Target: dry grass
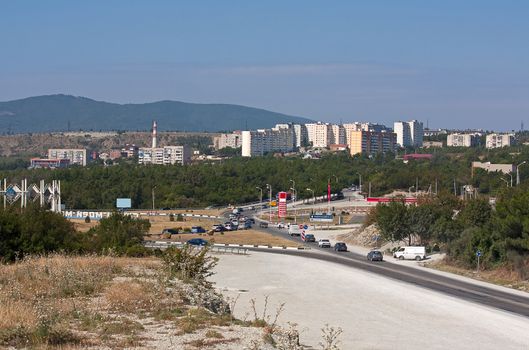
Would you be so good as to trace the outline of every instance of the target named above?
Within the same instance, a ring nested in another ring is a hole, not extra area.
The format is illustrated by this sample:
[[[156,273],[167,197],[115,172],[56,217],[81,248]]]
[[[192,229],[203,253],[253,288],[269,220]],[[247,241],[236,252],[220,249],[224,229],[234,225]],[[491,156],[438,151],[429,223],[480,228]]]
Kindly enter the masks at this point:
[[[151,282],[133,280],[129,281],[124,281],[113,283],[105,289],[104,294],[105,299],[108,301],[113,310],[116,310],[128,313],[134,312],[140,310],[150,310],[153,306],[155,302],[154,298],[156,294],[154,289],[154,284]]]
[[[222,233],[216,233],[212,235],[204,234],[184,234],[172,235],[170,240],[174,241],[183,242],[193,238],[197,238],[198,237],[221,244],[238,244],[261,245],[283,246],[290,247],[296,247],[300,245],[297,243],[280,237],[274,236],[268,233],[251,229],[249,230],[230,231]],[[145,239],[157,240],[161,239],[160,235],[151,235]]]
[[[478,273],[473,269],[471,270],[460,267],[446,261],[442,260],[431,263],[425,264],[426,267],[430,267],[435,269],[460,275],[511,288],[529,292],[529,280],[520,279],[520,274],[514,268],[507,266],[503,266],[490,270],[482,270]]]

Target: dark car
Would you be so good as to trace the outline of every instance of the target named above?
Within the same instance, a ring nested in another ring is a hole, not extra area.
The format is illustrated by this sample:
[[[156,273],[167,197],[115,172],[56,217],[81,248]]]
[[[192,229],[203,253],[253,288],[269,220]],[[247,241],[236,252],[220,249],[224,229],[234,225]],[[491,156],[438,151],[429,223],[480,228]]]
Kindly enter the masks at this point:
[[[179,234],[179,230],[177,229],[169,228],[171,229],[163,229],[162,234]]]
[[[199,226],[193,226],[191,229],[191,233],[206,233],[206,231],[203,227]]]
[[[208,241],[201,238],[194,238],[187,241],[186,244],[194,246],[206,246],[210,243]]]
[[[374,261],[383,261],[383,256],[382,252],[381,252],[377,250],[372,250],[374,251],[370,251],[367,255],[367,260]]]
[[[268,223],[264,222],[261,222],[259,225],[260,228],[268,228]]]
[[[214,225],[213,227],[213,231],[216,232],[222,232],[226,230],[224,226],[222,225]]]
[[[337,251],[342,251],[347,252],[347,245],[345,243],[341,242],[337,242],[334,247],[334,250]]]

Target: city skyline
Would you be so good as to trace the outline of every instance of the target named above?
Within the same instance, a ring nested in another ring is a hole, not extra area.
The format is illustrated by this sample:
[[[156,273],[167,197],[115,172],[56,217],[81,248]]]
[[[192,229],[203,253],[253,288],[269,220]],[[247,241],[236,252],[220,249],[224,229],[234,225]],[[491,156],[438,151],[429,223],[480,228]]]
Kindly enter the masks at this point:
[[[513,1],[500,3],[489,1],[445,2],[438,4],[404,1],[397,4],[387,1],[359,4],[336,2],[326,8],[315,2],[249,4],[244,2],[216,3],[121,2],[80,4],[62,1],[44,2],[5,3],[0,18],[3,54],[0,58],[0,100],[4,101],[37,95],[62,93],[121,103],[139,103],[166,99],[200,103],[233,103],[329,122],[360,120],[392,125],[392,121],[418,119],[433,128],[478,128],[504,131],[517,130],[529,114],[529,52],[523,35],[529,30],[526,20],[529,4]]]

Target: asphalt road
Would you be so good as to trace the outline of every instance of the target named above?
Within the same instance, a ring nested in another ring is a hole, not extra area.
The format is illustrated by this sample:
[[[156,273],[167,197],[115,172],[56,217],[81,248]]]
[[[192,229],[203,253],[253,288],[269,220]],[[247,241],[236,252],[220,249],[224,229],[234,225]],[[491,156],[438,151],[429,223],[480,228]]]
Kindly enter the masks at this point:
[[[259,230],[294,241],[302,245],[308,246],[312,249],[299,251],[291,250],[255,249],[249,250],[261,251],[274,254],[283,254],[301,256],[306,258],[322,260],[364,270],[397,280],[409,283],[413,285],[443,293],[448,295],[527,317],[529,317],[529,297],[503,291],[495,288],[491,288],[436,274],[427,271],[406,266],[382,262],[368,262],[365,256],[351,252],[336,252],[331,248],[319,248],[316,243],[303,243],[299,237],[290,237],[285,229],[278,229],[271,226],[267,229],[260,229],[258,223],[254,227]]]

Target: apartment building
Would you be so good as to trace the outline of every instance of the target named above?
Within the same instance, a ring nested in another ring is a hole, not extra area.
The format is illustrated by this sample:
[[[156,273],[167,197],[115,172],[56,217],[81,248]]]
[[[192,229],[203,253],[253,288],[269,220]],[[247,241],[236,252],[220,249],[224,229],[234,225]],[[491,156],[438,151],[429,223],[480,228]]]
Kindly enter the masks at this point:
[[[479,136],[475,134],[467,134],[453,133],[455,134],[451,134],[447,135],[447,146],[450,147],[470,147],[475,146],[479,144]]]
[[[351,131],[351,143],[349,146],[351,155],[364,154],[373,155],[377,153],[394,152],[396,148],[396,133],[384,131],[380,132],[359,130],[361,131]]]
[[[486,148],[499,148],[506,147],[514,145],[515,141],[515,136],[512,134],[502,134],[494,133],[486,136]]]
[[[233,133],[225,134],[221,134],[213,138],[214,148],[218,150],[229,147],[232,148],[239,148],[242,146],[241,131],[234,131]]]
[[[400,121],[394,122],[394,131],[397,136],[397,144],[402,147],[409,147],[407,146],[416,147],[423,147],[423,140],[424,132],[422,123],[416,120],[412,120],[406,122]]]
[[[328,123],[323,123],[319,122],[317,123],[313,123],[305,124],[306,128],[307,128],[308,142],[312,144],[312,147],[319,148],[325,148],[332,144],[334,138],[333,134],[332,125]]]
[[[139,148],[138,155],[138,163],[141,164],[172,165],[177,164],[184,165],[189,163],[191,158],[191,153],[189,147],[185,145],[181,146],[166,146],[162,147],[150,148],[145,147]]]
[[[47,158],[50,159],[68,159],[71,165],[77,165],[86,166],[87,162],[87,149],[48,149],[48,153]]]
[[[294,137],[294,146],[297,148],[301,147],[307,144],[308,142],[308,134],[306,126],[303,124],[295,124],[293,125]]]
[[[242,139],[242,148],[241,152],[243,157],[261,156],[270,152],[289,152],[293,150],[295,144],[294,127],[284,127],[284,125],[276,125],[276,127],[272,129],[261,129],[249,131],[242,131],[241,137]]]
[[[334,144],[345,144],[346,140],[345,129],[343,125],[336,124],[332,124],[331,127],[332,135],[332,139],[329,145]]]

